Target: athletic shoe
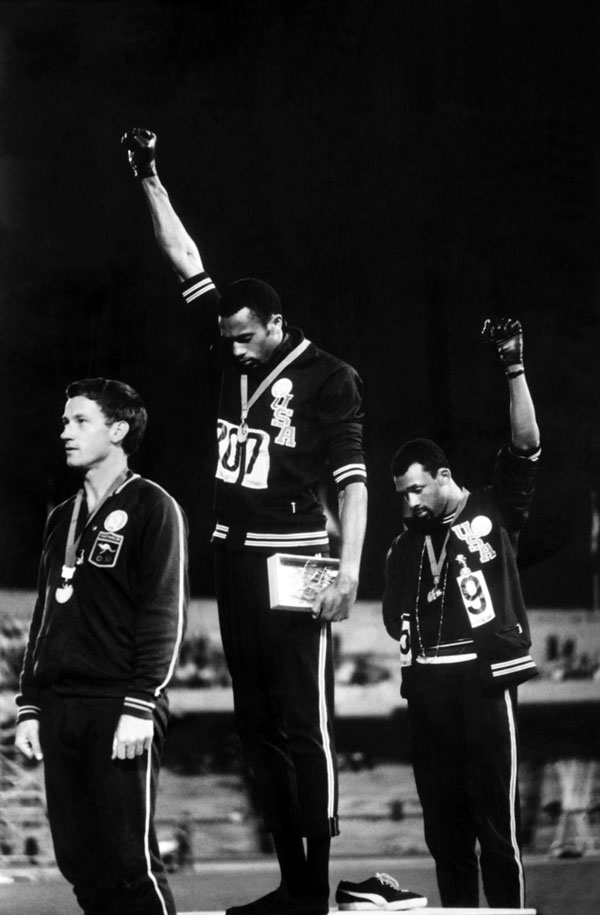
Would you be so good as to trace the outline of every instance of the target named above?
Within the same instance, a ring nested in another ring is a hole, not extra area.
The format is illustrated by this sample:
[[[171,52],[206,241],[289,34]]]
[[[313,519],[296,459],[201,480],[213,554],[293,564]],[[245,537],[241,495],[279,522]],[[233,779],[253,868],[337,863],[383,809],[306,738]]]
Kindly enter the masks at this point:
[[[384,873],[379,873],[360,883],[352,883],[348,881],[341,881],[338,886],[335,898],[340,910],[345,911],[379,910],[388,911],[401,911],[425,907],[427,903],[427,898],[421,895],[405,889],[401,889],[397,880]]]
[[[280,885],[276,890],[250,903],[231,907],[226,910],[226,915],[327,915],[329,908],[329,900],[310,897],[301,897],[291,896],[284,886]]]

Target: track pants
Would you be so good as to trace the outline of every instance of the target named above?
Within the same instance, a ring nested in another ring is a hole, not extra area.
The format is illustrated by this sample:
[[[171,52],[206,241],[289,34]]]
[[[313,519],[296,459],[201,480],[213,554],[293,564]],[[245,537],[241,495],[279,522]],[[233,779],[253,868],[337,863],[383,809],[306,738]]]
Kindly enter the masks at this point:
[[[57,863],[65,878],[72,884],[78,903],[86,915],[174,915],[175,908],[159,853],[153,822],[153,816],[160,760],[168,716],[166,698],[158,699],[152,750],[130,760],[111,760],[113,736],[122,708],[122,699],[72,697],[51,693],[44,703],[40,724],[40,735],[44,757],[47,807]]]
[[[338,835],[338,781],[333,729],[333,664],[330,625],[314,620],[309,613],[270,610],[266,556],[216,550],[216,579],[220,626],[225,655],[232,678],[236,724],[247,762],[251,768],[266,827],[269,831],[307,836]]]
[[[484,890],[490,907],[520,908],[524,906],[524,883],[518,836],[519,808],[517,777],[517,731],[511,694],[507,690],[491,697],[484,693],[475,662],[442,665],[415,665],[408,698],[414,774],[423,812],[426,843],[435,861],[438,886],[443,907],[478,906],[478,866],[476,840],[480,847],[480,863]]]

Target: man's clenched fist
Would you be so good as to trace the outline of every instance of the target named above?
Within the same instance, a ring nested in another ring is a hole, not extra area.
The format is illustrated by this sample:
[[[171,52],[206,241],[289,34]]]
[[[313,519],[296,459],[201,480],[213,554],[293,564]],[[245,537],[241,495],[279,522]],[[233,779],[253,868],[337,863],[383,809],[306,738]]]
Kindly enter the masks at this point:
[[[523,366],[523,336],[521,323],[515,319],[503,317],[487,319],[483,325],[482,334],[487,341],[496,349],[502,366],[506,369],[510,366]]]
[[[141,179],[156,176],[156,149],[157,137],[155,133],[145,128],[135,127],[127,131],[120,140],[127,150],[128,160],[135,177]]]

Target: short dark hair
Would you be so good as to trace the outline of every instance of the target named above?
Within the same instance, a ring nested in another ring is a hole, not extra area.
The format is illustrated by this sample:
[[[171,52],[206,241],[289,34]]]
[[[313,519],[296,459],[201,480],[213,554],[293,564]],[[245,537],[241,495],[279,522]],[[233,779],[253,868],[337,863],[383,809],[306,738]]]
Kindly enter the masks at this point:
[[[147,422],[147,411],[139,394],[129,385],[120,381],[102,378],[87,378],[69,384],[66,390],[66,395],[69,399],[78,396],[82,396],[97,402],[108,423],[123,421],[129,423],[129,429],[121,444],[125,453],[129,455],[134,453],[140,445],[143,439]]]
[[[245,307],[253,312],[261,323],[265,326],[274,314],[282,314],[282,305],[278,294],[270,285],[263,281],[253,278],[243,278],[232,283],[225,289],[221,296],[218,309],[220,317],[230,317]]]
[[[432,440],[424,438],[418,438],[405,442],[393,456],[391,463],[391,471],[394,478],[404,475],[412,464],[417,463],[421,464],[424,470],[434,476],[441,467],[450,468],[449,462],[443,450]]]

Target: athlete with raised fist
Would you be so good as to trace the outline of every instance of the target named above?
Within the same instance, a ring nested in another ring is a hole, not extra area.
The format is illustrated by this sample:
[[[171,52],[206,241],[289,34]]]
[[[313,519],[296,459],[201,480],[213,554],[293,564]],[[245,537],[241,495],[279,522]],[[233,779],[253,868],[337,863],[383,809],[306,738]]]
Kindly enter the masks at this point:
[[[538,427],[523,363],[523,337],[520,323],[511,319],[487,319],[482,332],[496,352],[509,387],[511,442],[500,450],[490,486],[470,492],[455,481],[442,448],[427,438],[405,442],[393,458],[391,468],[396,490],[402,497],[404,531],[393,541],[387,559],[383,614],[388,633],[400,642],[402,693],[408,704],[414,774],[424,816],[425,837],[434,862],[443,907],[479,906],[477,840],[481,851],[479,860],[485,894],[491,907],[523,908],[524,882],[519,840],[517,729],[515,714],[516,686],[538,672],[529,652],[530,635],[516,561],[517,538],[529,514],[540,448]]]
[[[156,154],[156,136],[152,131],[142,128],[134,128],[123,136],[122,141],[128,151],[128,159],[134,176],[139,179],[157,177],[155,158]]]
[[[523,341],[522,328],[519,321],[511,318],[504,318],[500,319],[486,319],[481,333],[497,351],[500,362],[509,377],[516,377],[516,375],[524,373],[523,360]]]
[[[122,138],[134,177],[139,181],[149,209],[158,246],[180,280],[183,300],[196,311],[200,328],[208,326],[201,314],[213,314],[206,350],[216,336],[222,382],[217,425],[216,507],[217,521],[214,532],[217,599],[224,652],[232,676],[236,722],[247,760],[251,766],[267,828],[272,834],[281,872],[281,885],[266,897],[228,909],[229,915],[325,915],[329,907],[329,858],[331,837],[338,834],[338,782],[333,730],[333,661],[330,623],[347,619],[356,595],[366,519],[366,475],[362,442],[361,381],[353,368],[309,342],[298,328],[286,326],[278,294],[267,283],[250,277],[233,283],[219,295],[205,270],[197,247],[177,215],[156,170],[156,135],[144,128],[132,128]],[[332,473],[338,492],[341,533],[340,564],[336,580],[317,595],[309,614],[270,609],[266,558],[277,552],[327,556],[329,545],[323,508],[316,494],[324,472]]]

